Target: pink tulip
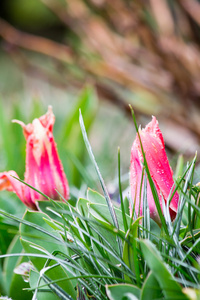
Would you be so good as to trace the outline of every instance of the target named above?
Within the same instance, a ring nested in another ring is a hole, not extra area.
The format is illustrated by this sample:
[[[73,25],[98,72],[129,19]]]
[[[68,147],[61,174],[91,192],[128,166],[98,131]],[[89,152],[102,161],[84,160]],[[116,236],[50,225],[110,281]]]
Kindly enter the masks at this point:
[[[166,203],[168,198],[171,194],[174,187],[173,174],[172,170],[169,164],[165,149],[163,137],[158,125],[158,122],[154,116],[151,121],[143,130],[139,129],[139,134],[141,138],[142,144],[144,151],[149,170],[157,191],[160,203],[162,210],[162,197]],[[143,157],[142,153],[139,139],[138,135],[137,135],[132,147],[131,152],[130,180],[131,189],[131,193],[133,208],[135,204],[135,210],[137,215],[142,215],[143,207],[143,203],[142,199],[143,195],[143,187],[144,183],[143,181],[141,192],[140,190],[142,175],[143,163]],[[156,221],[156,222],[160,223],[160,219],[157,210],[148,180],[147,181],[147,199],[149,207],[150,213],[150,217]],[[170,215],[172,220],[174,219],[176,215],[179,197],[177,191],[172,198],[169,208]]]
[[[34,119],[32,123],[25,125],[22,121],[14,120],[14,121],[22,126],[24,135],[27,143],[26,146],[26,168],[24,181],[44,194],[52,199],[60,199],[58,192],[67,200],[69,196],[69,189],[67,180],[63,168],[62,164],[59,158],[53,135],[53,127],[55,120],[51,107],[49,107],[47,113],[38,119]],[[36,209],[36,201],[41,200],[45,200],[46,198],[31,188],[11,176],[19,177],[18,176],[15,171],[10,171],[6,172],[0,173],[0,190],[14,191],[24,204],[31,208]]]

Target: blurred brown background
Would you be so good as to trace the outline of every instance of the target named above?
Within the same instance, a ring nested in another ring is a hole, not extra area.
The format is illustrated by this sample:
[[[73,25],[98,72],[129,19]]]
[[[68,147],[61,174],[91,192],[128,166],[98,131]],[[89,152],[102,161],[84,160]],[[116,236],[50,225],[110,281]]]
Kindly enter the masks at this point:
[[[199,150],[200,128],[200,2],[196,0],[116,0],[112,1],[100,0],[75,0],[71,1],[59,0],[1,0],[0,19],[0,89],[4,99],[25,86],[29,87],[30,82],[37,82],[38,91],[43,83],[67,93],[81,89],[86,83],[95,86],[99,97],[100,104],[104,101],[104,116],[106,110],[117,111],[124,117],[131,118],[128,104],[131,103],[134,109],[139,123],[144,124],[151,119],[151,115],[155,115],[158,119],[163,133],[167,148],[173,153],[182,152],[188,157],[193,156],[196,150]],[[19,81],[19,70],[24,82]]]

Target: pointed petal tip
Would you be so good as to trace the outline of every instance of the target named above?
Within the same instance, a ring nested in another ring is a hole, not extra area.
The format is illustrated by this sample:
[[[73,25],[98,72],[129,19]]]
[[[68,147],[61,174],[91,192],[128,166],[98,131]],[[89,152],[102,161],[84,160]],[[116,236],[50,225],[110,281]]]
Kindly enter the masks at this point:
[[[146,127],[149,127],[151,124],[151,128],[152,127],[158,126],[159,123],[155,116],[152,115],[152,120],[148,123]]]
[[[152,118],[151,123],[155,125],[159,125],[157,124],[159,123],[155,116],[152,115]]]
[[[49,118],[55,118],[53,111],[53,107],[50,105],[49,105],[46,113],[39,118],[39,119],[47,117],[46,118],[48,117]]]
[[[16,172],[12,170],[9,171],[7,171],[0,173],[0,191],[4,190],[11,191],[15,192],[13,191],[19,192],[20,196],[21,195],[20,186],[22,184],[17,181],[14,181],[18,178],[19,178]]]
[[[48,105],[48,112],[53,112],[53,108],[52,105]]]
[[[25,128],[26,127],[25,123],[19,120],[15,119],[14,120],[13,118],[12,123],[16,123],[22,126],[22,128]]]
[[[53,109],[52,105],[48,105],[48,107],[46,115],[54,116]]]

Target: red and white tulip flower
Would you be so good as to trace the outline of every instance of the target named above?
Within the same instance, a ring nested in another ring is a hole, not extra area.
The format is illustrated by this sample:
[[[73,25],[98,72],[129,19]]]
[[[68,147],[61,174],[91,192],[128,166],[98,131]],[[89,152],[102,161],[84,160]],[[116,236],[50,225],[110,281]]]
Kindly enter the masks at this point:
[[[55,117],[50,106],[47,113],[39,118],[33,120],[33,122],[27,125],[20,121],[14,119],[14,121],[22,126],[24,135],[26,140],[26,165],[24,181],[50,198],[56,200],[60,198],[59,192],[65,199],[69,199],[69,188],[66,176],[64,172],[62,164],[59,158],[55,141],[53,135],[53,126],[55,121]],[[24,204],[33,209],[36,209],[36,201],[46,199],[39,193],[11,176],[18,177],[15,171],[9,171],[7,172],[0,173],[0,190],[6,190],[15,192]]]

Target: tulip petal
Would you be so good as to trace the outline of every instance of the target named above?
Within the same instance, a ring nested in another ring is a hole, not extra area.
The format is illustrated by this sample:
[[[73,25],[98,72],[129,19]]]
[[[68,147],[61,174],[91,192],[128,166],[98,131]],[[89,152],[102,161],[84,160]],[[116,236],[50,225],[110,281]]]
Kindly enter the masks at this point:
[[[3,190],[11,191],[16,193],[19,198],[28,206],[34,209],[35,209],[35,205],[34,203],[30,203],[25,200],[28,198],[24,197],[24,189],[26,185],[16,179],[19,178],[16,172],[11,170],[12,171],[4,172],[0,173],[0,191]],[[31,190],[31,188],[27,187],[27,188]],[[13,177],[17,177],[15,178]]]
[[[69,188],[66,176],[64,172],[63,166],[59,158],[57,150],[56,144],[53,139],[51,146],[51,155],[52,161],[50,162],[52,167],[52,173],[54,174],[54,178],[56,189],[65,199],[68,199],[69,197]]]

